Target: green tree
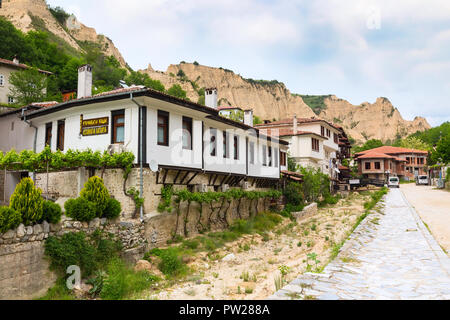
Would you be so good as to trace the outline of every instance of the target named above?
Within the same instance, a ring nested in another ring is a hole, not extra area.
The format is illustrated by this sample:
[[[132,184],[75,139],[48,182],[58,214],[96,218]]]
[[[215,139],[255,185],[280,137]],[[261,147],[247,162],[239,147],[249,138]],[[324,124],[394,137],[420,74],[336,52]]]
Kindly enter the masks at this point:
[[[9,81],[11,85],[10,90],[10,96],[14,98],[17,103],[21,105],[26,105],[35,102],[44,101],[46,96],[45,92],[47,88],[48,81],[47,77],[36,69],[32,68],[25,70],[11,73]]]
[[[21,53],[25,53],[30,50],[30,48],[26,41],[23,33],[15,28],[12,24],[3,17],[0,17],[0,57],[5,59],[12,60],[14,56]]]
[[[368,140],[365,144],[361,146],[357,146],[353,147],[354,154],[355,153],[356,153],[384,146],[383,142],[381,140],[375,139],[370,139],[372,140]]]
[[[411,149],[422,150],[430,151],[431,150],[431,146],[426,143],[418,138],[416,137],[407,137],[409,138],[402,139],[399,143],[399,147],[407,148]]]
[[[179,84],[175,84],[166,92],[170,95],[180,98],[185,99],[187,98],[186,91],[183,90]]]
[[[10,199],[10,207],[20,213],[22,217],[23,223],[26,225],[31,225],[39,221],[43,214],[43,204],[44,200],[41,196],[42,192],[41,190],[35,187],[33,181],[29,178],[24,178],[17,186],[15,190]]]
[[[438,142],[436,149],[432,154],[432,159],[436,162],[442,162],[446,164],[450,163],[450,135],[445,136],[440,142]]]

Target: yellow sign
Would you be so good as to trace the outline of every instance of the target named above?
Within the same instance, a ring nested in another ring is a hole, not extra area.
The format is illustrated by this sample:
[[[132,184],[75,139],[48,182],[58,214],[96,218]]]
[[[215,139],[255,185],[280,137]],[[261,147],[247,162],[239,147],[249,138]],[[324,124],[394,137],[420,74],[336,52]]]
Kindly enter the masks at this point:
[[[107,126],[109,123],[109,117],[102,117],[104,118],[99,118],[84,120],[82,120],[82,127],[84,128],[88,127]]]
[[[100,127],[84,128],[83,127],[82,134],[84,136],[88,136],[97,135],[108,134],[108,126],[104,126]]]
[[[83,120],[83,115],[80,115],[80,122],[81,134],[84,136],[100,135],[104,134],[108,134],[109,122],[109,117],[105,117],[92,119]]]

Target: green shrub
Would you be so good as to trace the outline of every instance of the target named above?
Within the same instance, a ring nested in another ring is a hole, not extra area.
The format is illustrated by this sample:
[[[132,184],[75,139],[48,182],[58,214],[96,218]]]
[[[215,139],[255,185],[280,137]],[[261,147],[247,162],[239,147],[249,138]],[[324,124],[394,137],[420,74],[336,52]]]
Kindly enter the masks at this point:
[[[164,274],[170,276],[177,276],[182,274],[187,271],[187,267],[185,263],[183,263],[182,259],[179,253],[179,249],[174,247],[166,249],[152,250],[151,253],[152,254],[160,257],[161,261],[158,266],[159,270]]]
[[[106,208],[103,215],[105,218],[112,219],[119,217],[122,211],[121,205],[119,201],[113,198],[109,198],[107,204]]]
[[[55,224],[59,222],[61,220],[62,210],[60,205],[55,203],[51,201],[45,200],[43,203],[43,214],[40,222],[46,221],[49,223]]]
[[[107,268],[107,276],[105,277],[101,286],[100,297],[106,300],[118,300],[123,299],[132,294],[149,288],[154,283],[159,280],[159,278],[145,271],[136,272],[119,259],[112,259]]]
[[[29,178],[24,178],[17,186],[15,190],[10,199],[10,208],[16,210],[21,215],[23,223],[28,226],[38,222],[42,218],[43,212],[43,199],[41,196],[42,191],[34,186],[33,181]]]
[[[103,179],[96,176],[92,176],[86,183],[80,193],[80,197],[85,199],[95,204],[95,211],[97,217],[102,217],[107,207],[110,196],[108,191],[104,184]]]
[[[81,198],[71,199],[67,200],[64,205],[66,211],[66,215],[71,218],[78,221],[88,222],[96,217],[96,206],[93,202],[89,201],[84,198],[80,197]]]
[[[95,232],[90,238],[83,232],[71,232],[58,237],[52,236],[47,239],[44,246],[45,250],[45,254],[50,260],[50,267],[61,275],[65,275],[67,267],[71,265],[76,265],[80,267],[84,279],[96,271],[104,267],[113,259],[119,256],[121,246],[118,242],[113,240],[110,234],[107,238],[102,232]]]
[[[18,227],[22,221],[22,219],[20,213],[8,207],[0,207],[0,233],[4,233],[10,230],[14,229]]]
[[[285,198],[287,204],[292,204],[290,205],[297,206],[303,204],[303,195],[302,188],[301,184],[294,182],[290,182],[283,191],[283,194]]]

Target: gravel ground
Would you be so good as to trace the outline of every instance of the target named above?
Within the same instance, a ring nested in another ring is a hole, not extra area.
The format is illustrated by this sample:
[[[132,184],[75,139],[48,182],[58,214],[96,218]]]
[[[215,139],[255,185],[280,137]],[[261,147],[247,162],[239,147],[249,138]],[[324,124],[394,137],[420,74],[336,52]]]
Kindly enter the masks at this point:
[[[414,184],[403,184],[400,188],[408,201],[416,210],[419,215],[429,228],[435,239],[445,250],[448,254],[450,251],[450,192],[443,190],[432,189],[435,187],[427,186],[417,186]]]

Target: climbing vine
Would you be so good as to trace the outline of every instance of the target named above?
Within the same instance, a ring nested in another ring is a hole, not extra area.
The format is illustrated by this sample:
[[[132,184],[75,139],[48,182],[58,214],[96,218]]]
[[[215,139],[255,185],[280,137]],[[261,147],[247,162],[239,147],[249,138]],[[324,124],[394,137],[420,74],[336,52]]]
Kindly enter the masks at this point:
[[[257,212],[257,207],[252,211],[252,202],[262,199],[277,199],[281,197],[282,192],[277,190],[261,191],[246,191],[237,188],[231,189],[225,192],[192,192],[186,189],[174,191],[171,185],[161,187],[161,202],[158,207],[158,212],[171,212],[172,208],[172,201],[176,206],[176,212],[177,216],[175,228],[173,235],[175,239],[180,222],[181,210],[181,203],[187,202],[186,214],[184,219],[183,232],[186,237],[189,235],[187,226],[189,219],[190,208],[193,202],[198,204],[199,217],[196,222],[196,226],[199,231],[203,232],[210,229],[214,214],[217,213],[217,220],[222,222],[228,226],[226,215],[230,207],[233,200],[238,201],[237,209],[240,219],[242,219],[240,208],[242,199],[246,199],[250,200],[249,211],[253,217]],[[207,221],[207,226],[203,225],[203,209],[204,205],[209,205],[210,211]],[[214,203],[220,203],[218,210],[214,208]],[[225,211],[222,210],[226,201],[228,205]],[[222,217],[219,213],[224,212]],[[174,201],[172,199],[174,195]]]

